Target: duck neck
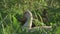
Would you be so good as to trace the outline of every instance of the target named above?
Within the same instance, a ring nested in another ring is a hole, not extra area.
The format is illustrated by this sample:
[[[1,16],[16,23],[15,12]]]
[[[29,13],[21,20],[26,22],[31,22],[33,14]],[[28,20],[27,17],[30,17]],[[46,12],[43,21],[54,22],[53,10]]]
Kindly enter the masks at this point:
[[[24,25],[26,27],[29,29],[31,29],[33,17],[31,16],[32,17],[28,17],[27,20]]]

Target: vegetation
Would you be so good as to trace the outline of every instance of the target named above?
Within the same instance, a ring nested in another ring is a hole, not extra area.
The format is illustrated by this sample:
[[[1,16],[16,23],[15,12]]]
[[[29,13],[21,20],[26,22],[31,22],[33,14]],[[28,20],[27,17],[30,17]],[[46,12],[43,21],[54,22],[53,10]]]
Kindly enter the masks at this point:
[[[42,34],[42,32],[47,32],[47,34],[60,34],[60,0],[0,0],[0,34]],[[43,29],[40,29],[38,32],[37,30],[34,32],[30,32],[22,31],[21,28],[21,23],[18,19],[24,18],[23,17],[24,11],[27,10],[27,9],[31,11],[33,15],[34,19],[33,24],[34,22],[35,26],[40,26],[46,24],[44,25],[50,24],[48,25],[52,26],[52,30],[51,31],[47,31]],[[41,15],[43,14],[43,10],[46,9],[47,13],[47,16],[49,21],[46,23],[44,23],[43,18]]]

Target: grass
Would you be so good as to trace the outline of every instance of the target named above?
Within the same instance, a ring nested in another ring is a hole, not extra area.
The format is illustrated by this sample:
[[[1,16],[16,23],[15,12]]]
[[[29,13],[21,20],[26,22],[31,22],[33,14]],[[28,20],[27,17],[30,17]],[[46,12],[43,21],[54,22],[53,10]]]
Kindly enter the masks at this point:
[[[29,0],[0,0],[0,34],[42,34],[43,32],[48,32],[48,34],[60,34],[59,30],[60,31],[59,28],[60,28],[60,7],[59,7],[59,3],[56,2],[51,4],[55,4],[55,5],[52,5],[52,6],[49,4],[50,1],[47,2],[47,1],[44,1],[44,0],[34,0],[34,1],[29,1]],[[44,9],[47,9],[47,12],[48,12],[48,18],[49,18],[49,22],[48,23],[50,23],[52,27],[53,26],[52,31],[47,31],[43,29],[40,29],[38,32],[37,30],[35,32],[26,32],[26,30],[25,31],[22,31],[22,29],[21,29],[21,22],[17,20],[21,18],[23,18],[23,14],[25,10],[29,9],[32,13],[34,18],[34,20],[33,22],[36,26],[46,25],[43,23],[43,21],[42,21],[42,17],[41,17],[42,12]],[[57,3],[57,6],[56,3]],[[58,0],[57,0],[58,1]],[[30,4],[29,3],[30,3]],[[55,6],[56,5],[56,6]],[[50,6],[51,6],[51,7]]]

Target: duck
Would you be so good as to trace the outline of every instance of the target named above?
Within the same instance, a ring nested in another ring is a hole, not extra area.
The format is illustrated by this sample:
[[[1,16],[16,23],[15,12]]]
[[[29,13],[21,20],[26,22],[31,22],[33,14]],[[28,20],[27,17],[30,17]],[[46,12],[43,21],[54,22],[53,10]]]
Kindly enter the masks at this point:
[[[29,31],[30,31],[34,32],[37,28],[38,29],[42,28],[41,29],[51,30],[52,26],[44,26],[32,27],[33,23],[32,25],[33,17],[33,16],[31,12],[32,11],[26,10],[24,14],[24,17],[28,20],[26,20],[24,25],[22,27],[23,32],[25,28],[26,29]]]

